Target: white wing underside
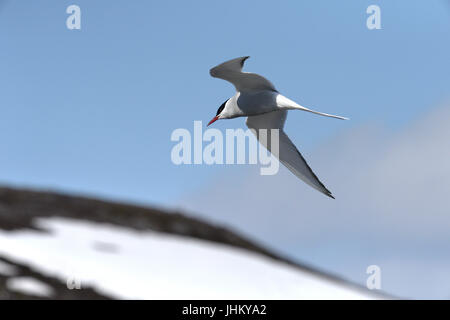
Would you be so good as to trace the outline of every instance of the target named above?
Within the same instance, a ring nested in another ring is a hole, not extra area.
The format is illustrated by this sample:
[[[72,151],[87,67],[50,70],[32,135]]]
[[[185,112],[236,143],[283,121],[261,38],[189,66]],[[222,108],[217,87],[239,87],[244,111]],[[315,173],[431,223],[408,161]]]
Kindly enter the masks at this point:
[[[262,76],[254,73],[242,72],[242,68],[246,59],[250,58],[248,57],[242,57],[227,61],[215,67],[210,70],[210,75],[213,77],[219,78],[230,82],[234,85],[237,91],[242,92],[261,91],[263,90],[276,91],[274,85],[268,80]]]
[[[271,152],[271,139],[270,130],[268,130],[267,137],[267,141],[261,140],[259,138],[259,129],[279,129],[279,161],[285,165],[292,173],[309,185],[328,196],[334,198],[331,193],[317,177],[314,173],[298,150],[286,134],[283,129],[287,114],[287,110],[283,110],[279,111],[275,111],[259,115],[248,117],[246,123],[250,129],[254,129],[259,142]]]

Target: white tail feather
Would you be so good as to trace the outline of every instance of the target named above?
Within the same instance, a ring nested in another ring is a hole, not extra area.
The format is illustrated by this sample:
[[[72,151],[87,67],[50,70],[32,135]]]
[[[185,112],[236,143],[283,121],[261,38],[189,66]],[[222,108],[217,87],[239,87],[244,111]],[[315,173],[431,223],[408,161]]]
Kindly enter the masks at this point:
[[[344,120],[349,120],[349,118],[344,117],[336,115],[333,115],[312,110],[302,106],[278,93],[276,100],[278,106],[282,109],[295,110],[295,109],[309,112],[323,116],[339,119]]]

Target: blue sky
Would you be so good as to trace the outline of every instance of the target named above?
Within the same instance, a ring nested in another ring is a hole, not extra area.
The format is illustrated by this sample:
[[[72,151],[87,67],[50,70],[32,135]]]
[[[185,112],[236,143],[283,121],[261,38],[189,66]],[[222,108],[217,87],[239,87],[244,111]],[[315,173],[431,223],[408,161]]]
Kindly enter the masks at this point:
[[[54,189],[140,202],[171,208],[184,205],[191,196],[201,202],[202,190],[226,176],[234,176],[234,183],[239,184],[249,166],[175,166],[169,159],[174,143],[169,140],[175,128],[192,128],[194,120],[209,121],[222,102],[235,93],[229,83],[209,77],[208,68],[231,58],[250,54],[244,70],[260,73],[270,79],[280,92],[303,105],[320,111],[348,116],[352,121],[335,121],[300,112],[290,112],[285,131],[310,159],[335,138],[367,128],[381,128],[390,134],[401,132],[436,108],[450,99],[450,4],[446,1],[279,1],[194,1],[69,1],[43,0],[31,2],[4,0],[0,8],[0,39],[1,93],[0,144],[3,155],[0,159],[0,183]],[[72,4],[80,5],[82,15],[81,30],[67,30],[66,25],[66,7]],[[371,3],[381,6],[382,30],[368,30],[366,9]],[[244,118],[214,123],[218,129],[244,127]],[[287,253],[296,257],[308,259],[291,248],[286,248]],[[282,245],[265,238],[265,242],[279,249]],[[210,217],[226,224],[228,217]],[[257,237],[263,235],[239,226]],[[304,188],[308,196],[315,191]],[[215,210],[212,206],[203,211]]]

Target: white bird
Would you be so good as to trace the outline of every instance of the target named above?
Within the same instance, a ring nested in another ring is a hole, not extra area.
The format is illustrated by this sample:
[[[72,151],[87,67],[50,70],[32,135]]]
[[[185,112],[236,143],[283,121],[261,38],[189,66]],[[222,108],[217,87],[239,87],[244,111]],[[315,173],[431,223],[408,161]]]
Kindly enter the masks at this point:
[[[301,110],[311,112],[323,116],[346,120],[347,118],[339,116],[323,113],[306,108],[280,94],[269,80],[257,74],[241,71],[245,61],[249,56],[229,60],[209,70],[211,76],[229,81],[234,85],[237,91],[235,95],[223,103],[219,108],[216,115],[208,124],[208,126],[220,119],[228,119],[247,116],[246,124],[255,134],[260,143],[271,152],[270,140],[271,142],[270,130],[268,130],[267,139],[260,139],[259,134],[259,129],[279,129],[279,154],[275,156],[295,175],[309,185],[328,196],[334,199],[332,194],[317,177],[295,146],[283,130],[284,125],[287,115],[287,110]]]

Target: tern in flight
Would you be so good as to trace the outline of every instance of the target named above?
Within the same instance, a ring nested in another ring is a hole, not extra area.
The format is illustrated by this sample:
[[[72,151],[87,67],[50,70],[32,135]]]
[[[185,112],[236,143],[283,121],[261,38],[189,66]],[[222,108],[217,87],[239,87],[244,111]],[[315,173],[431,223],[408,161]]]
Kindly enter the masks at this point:
[[[208,126],[220,119],[229,119],[239,117],[247,117],[246,124],[256,136],[259,142],[271,152],[270,139],[270,129],[278,129],[279,137],[279,151],[277,156],[280,162],[284,164],[292,173],[309,185],[326,195],[334,199],[332,194],[317,177],[298,150],[283,130],[288,110],[301,110],[328,117],[347,120],[347,118],[315,111],[302,106],[282,95],[277,91],[272,83],[262,76],[254,73],[243,72],[242,70],[245,60],[250,57],[246,56],[227,61],[215,67],[210,70],[210,76],[229,81],[234,85],[237,91],[235,95],[224,102],[219,108],[216,115],[208,124]],[[260,129],[267,129],[267,137],[261,140],[259,136]]]

